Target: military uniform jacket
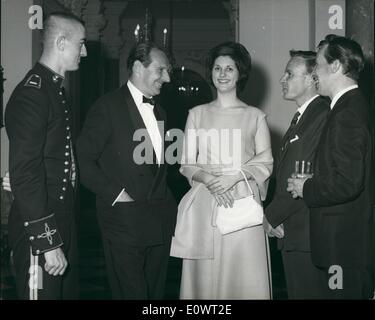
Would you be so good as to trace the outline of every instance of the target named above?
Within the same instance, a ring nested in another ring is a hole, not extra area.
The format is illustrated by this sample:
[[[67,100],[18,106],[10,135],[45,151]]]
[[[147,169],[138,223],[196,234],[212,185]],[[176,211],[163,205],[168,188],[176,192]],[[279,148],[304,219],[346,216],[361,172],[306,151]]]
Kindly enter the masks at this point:
[[[10,181],[14,199],[9,219],[9,236],[11,244],[21,233],[25,233],[30,242],[33,254],[39,254],[56,248],[62,245],[61,228],[49,203],[52,202],[64,204],[67,189],[71,179],[73,158],[72,154],[71,113],[66,101],[62,85],[63,78],[42,64],[38,63],[27,74],[14,90],[7,105],[5,115],[5,125],[9,140],[9,157]]]

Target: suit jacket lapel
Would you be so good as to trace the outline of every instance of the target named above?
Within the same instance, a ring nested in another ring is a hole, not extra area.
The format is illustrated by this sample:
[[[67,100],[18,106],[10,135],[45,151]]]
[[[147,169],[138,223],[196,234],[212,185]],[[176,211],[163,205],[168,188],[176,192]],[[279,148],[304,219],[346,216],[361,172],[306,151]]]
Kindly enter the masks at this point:
[[[292,132],[294,134],[301,131],[301,128],[303,128],[306,121],[310,116],[310,113],[312,113],[315,103],[319,102],[319,97],[317,97],[311,102],[310,103],[305,110],[299,120]],[[277,168],[279,168],[287,153],[288,153],[288,149],[290,148],[290,143],[288,143],[284,149],[281,149],[279,158]]]

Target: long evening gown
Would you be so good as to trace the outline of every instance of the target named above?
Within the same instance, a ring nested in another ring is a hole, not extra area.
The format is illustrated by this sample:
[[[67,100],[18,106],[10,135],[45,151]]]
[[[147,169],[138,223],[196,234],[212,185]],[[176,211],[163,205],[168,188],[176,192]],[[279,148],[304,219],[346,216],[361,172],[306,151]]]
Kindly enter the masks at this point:
[[[190,110],[185,130],[184,151],[182,155],[181,173],[188,178],[192,188],[180,203],[175,236],[172,242],[171,256],[183,257],[183,264],[180,293],[180,299],[272,299],[272,291],[268,240],[262,225],[248,228],[225,235],[221,234],[215,224],[217,203],[203,184],[191,180],[197,170],[216,171],[235,167],[251,174],[252,178],[249,182],[258,202],[265,199],[268,179],[272,171],[272,155],[269,143],[269,133],[265,115],[262,111],[252,106],[223,109],[204,104]],[[247,196],[249,192],[244,181],[240,181],[232,190],[235,199]]]

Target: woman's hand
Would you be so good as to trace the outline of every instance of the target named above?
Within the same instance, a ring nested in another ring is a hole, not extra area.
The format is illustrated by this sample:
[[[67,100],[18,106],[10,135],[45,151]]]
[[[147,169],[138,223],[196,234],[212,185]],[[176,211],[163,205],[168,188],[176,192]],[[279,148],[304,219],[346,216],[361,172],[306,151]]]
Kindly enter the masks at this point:
[[[234,199],[233,195],[232,195],[231,191],[227,191],[221,194],[220,195],[216,194],[213,195],[217,202],[219,206],[224,206],[225,208],[232,207],[233,207]]]
[[[225,175],[221,174],[223,175],[218,176],[211,180],[206,184],[206,186],[211,193],[211,194],[216,195],[221,195],[232,188],[235,184],[241,180],[241,178],[240,174],[230,175]]]

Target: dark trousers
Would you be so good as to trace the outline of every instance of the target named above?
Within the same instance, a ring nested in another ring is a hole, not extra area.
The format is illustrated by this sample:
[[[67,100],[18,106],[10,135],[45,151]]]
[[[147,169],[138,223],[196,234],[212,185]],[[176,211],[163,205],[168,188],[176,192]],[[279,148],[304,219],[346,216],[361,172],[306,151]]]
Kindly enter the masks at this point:
[[[104,238],[103,245],[107,269],[108,277],[112,293],[112,299],[123,299],[130,300],[163,299],[164,295],[166,278],[170,249],[170,242],[162,245],[142,247],[134,246],[130,246],[123,243],[114,242]]]
[[[321,293],[320,288],[318,284],[321,278],[321,272],[312,262],[310,252],[290,251],[282,251],[282,256],[286,281],[288,296],[289,299],[320,299]]]
[[[63,276],[54,276],[47,273],[44,268],[45,263],[44,254],[32,257],[30,253],[30,241],[25,233],[20,234],[16,242],[12,246],[11,259],[13,270],[15,276],[18,298],[26,300],[33,299],[43,300],[78,299],[79,294],[78,277],[79,279],[78,268],[78,253],[76,237],[76,229],[74,219],[70,219],[73,215],[73,190],[69,190],[67,203],[63,204],[57,202],[52,204],[54,208],[54,213],[60,217],[66,216],[70,217],[68,226],[64,226],[62,234],[64,244],[61,248],[63,251],[68,262],[68,266]],[[30,290],[37,287],[37,296],[31,295]],[[38,273],[38,280],[34,277],[30,277],[30,272]],[[36,266],[31,265],[37,262]]]

